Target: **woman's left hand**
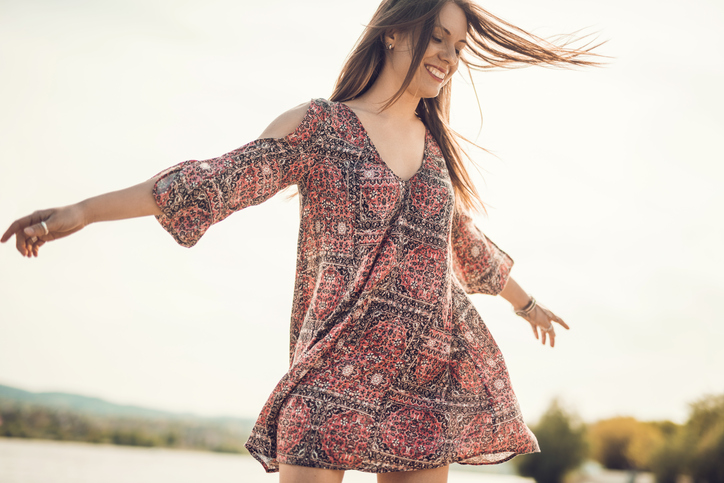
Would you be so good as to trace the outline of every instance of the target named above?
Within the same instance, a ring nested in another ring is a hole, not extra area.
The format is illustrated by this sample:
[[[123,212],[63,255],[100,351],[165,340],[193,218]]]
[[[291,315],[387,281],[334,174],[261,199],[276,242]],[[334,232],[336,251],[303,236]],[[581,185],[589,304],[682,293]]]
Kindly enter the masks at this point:
[[[537,303],[535,307],[525,319],[531,326],[536,339],[542,339],[542,344],[545,345],[548,338],[550,341],[550,346],[554,348],[556,333],[555,335],[554,321],[568,330],[569,326],[559,317],[545,307]],[[543,337],[539,337],[538,329]]]

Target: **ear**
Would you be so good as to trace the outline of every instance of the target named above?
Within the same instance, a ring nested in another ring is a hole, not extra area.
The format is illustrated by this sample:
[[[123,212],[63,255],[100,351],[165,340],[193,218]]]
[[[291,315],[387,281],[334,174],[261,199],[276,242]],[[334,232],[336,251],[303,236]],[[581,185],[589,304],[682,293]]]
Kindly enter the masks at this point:
[[[384,33],[384,34],[382,38],[384,46],[391,44],[395,46],[397,41],[399,41],[400,37],[400,33],[396,30],[389,30]]]

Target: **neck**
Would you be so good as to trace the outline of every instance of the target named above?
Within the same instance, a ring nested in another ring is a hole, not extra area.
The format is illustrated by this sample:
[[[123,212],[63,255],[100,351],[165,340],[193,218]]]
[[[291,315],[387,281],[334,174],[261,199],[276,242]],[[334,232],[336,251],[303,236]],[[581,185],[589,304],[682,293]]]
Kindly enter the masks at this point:
[[[355,99],[353,103],[358,107],[372,113],[386,118],[403,121],[416,120],[415,112],[421,98],[413,95],[408,92],[403,92],[402,96],[387,108],[382,110],[386,103],[396,94],[400,87],[398,77],[394,77],[386,65],[373,85],[363,94]]]

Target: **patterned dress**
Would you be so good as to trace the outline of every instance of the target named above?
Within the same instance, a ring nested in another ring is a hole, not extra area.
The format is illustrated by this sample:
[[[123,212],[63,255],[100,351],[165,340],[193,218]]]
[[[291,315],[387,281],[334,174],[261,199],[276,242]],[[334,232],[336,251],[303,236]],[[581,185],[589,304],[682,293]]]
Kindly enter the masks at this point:
[[[298,185],[301,214],[290,342],[290,367],[264,406],[246,446],[268,472],[277,471],[280,463],[334,469],[352,469],[376,473],[434,468],[451,464],[496,464],[519,454],[539,451],[537,441],[523,421],[500,349],[465,293],[497,294],[504,288],[513,260],[477,230],[468,216],[455,209],[454,193],[444,159],[432,134],[427,130],[423,163],[413,177],[405,181],[394,174],[381,159],[358,118],[345,104],[313,99],[297,130],[282,139],[259,139],[216,159],[184,162],[159,174],[153,193],[164,214],[157,219],[182,246],[192,247],[210,226],[244,207],[259,204],[289,185]]]

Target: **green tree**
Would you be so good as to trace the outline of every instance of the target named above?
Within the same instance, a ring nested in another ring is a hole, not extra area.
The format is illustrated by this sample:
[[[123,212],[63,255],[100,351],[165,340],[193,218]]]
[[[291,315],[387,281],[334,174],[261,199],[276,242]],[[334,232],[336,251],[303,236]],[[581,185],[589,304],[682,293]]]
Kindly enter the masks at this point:
[[[651,469],[654,474],[657,483],[677,483],[679,475],[683,473],[685,462],[683,459],[685,451],[678,442],[678,438],[675,436],[668,439],[661,445],[656,448],[651,458],[650,463]]]
[[[616,417],[609,419],[598,421],[589,427],[589,437],[591,444],[593,458],[600,463],[606,468],[611,469],[624,470],[633,469],[634,465],[627,455],[627,450],[629,445],[633,438],[638,422],[635,418],[629,417]]]
[[[724,394],[716,396],[707,396],[691,404],[691,413],[684,429],[684,437],[690,452],[687,462],[689,473],[697,483],[711,483],[724,481]]]
[[[539,483],[559,483],[567,473],[579,467],[584,461],[588,452],[588,446],[584,427],[575,416],[563,409],[557,400],[554,400],[533,430],[537,437],[541,448],[541,453],[519,456],[514,460],[520,475],[532,477]]]
[[[652,470],[658,483],[674,483],[680,475],[689,475],[695,483],[711,483],[724,481],[724,394],[715,396],[707,396],[691,404],[691,411],[688,421],[655,450],[652,459]]]
[[[663,443],[665,438],[664,434],[657,423],[643,422],[638,422],[634,430],[630,441],[626,449],[625,454],[634,469],[642,471],[649,471],[651,468],[651,460],[655,449]]]
[[[659,422],[641,422],[632,417],[616,417],[596,422],[588,428],[589,438],[591,445],[593,458],[609,469],[628,470],[650,470],[653,453],[658,447],[662,445],[667,436],[673,433],[675,425],[669,421]]]

